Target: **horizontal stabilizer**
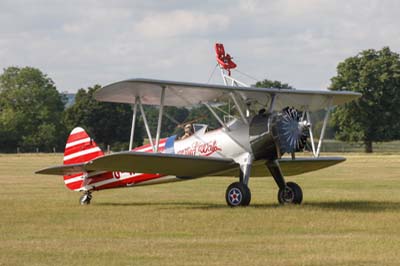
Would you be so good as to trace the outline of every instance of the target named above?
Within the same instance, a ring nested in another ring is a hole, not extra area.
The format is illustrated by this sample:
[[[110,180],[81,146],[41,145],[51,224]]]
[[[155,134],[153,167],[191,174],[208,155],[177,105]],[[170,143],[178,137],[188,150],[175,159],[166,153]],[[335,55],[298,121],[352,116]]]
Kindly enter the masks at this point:
[[[81,163],[77,164],[73,164],[56,166],[55,166],[39,170],[34,173],[38,174],[42,174],[57,175],[69,175],[81,173],[86,171],[85,167],[85,163]]]

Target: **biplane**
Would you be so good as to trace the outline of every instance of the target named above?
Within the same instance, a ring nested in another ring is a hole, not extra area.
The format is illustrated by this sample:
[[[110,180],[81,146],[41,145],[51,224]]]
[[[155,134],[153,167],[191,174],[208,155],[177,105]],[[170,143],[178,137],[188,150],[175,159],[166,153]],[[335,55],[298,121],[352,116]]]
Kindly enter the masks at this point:
[[[346,158],[338,157],[319,157],[329,115],[334,106],[341,105],[358,98],[362,94],[346,91],[281,89],[273,88],[258,88],[249,86],[231,76],[231,70],[236,67],[232,57],[225,53],[223,45],[217,43],[215,47],[217,63],[225,85],[217,85],[135,78],[118,82],[103,87],[96,92],[95,99],[99,101],[130,104],[133,111],[129,150],[106,155],[81,127],[72,130],[65,147],[63,165],[51,167],[37,171],[37,174],[63,175],[66,186],[71,190],[83,192],[79,202],[83,205],[90,204],[92,197],[92,192],[119,187],[130,187],[188,180],[207,176],[224,177],[231,176],[239,179],[226,188],[225,198],[228,205],[233,207],[249,205],[251,200],[249,181],[252,177],[272,176],[278,187],[277,200],[282,204],[301,204],[303,197],[303,192],[299,185],[293,182],[285,182],[287,177],[321,169],[343,162]],[[160,138],[165,106],[190,107],[204,105],[220,125],[219,129],[209,130],[206,124],[185,125],[185,137],[174,136]],[[148,138],[149,144],[139,147],[133,148],[136,118],[140,110]],[[143,105],[157,106],[159,111],[157,128],[154,139],[144,111]],[[314,141],[314,137],[310,111],[326,110],[318,142]],[[234,113],[222,118],[216,110],[225,102],[231,102]],[[295,153],[303,150],[308,142],[311,157],[296,157]]]

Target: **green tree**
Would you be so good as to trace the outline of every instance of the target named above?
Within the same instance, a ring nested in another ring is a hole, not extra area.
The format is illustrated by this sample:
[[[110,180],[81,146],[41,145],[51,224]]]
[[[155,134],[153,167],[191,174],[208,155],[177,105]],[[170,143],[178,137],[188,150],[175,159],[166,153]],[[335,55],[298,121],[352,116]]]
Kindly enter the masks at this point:
[[[53,81],[38,69],[30,67],[19,68],[17,67],[7,67],[0,76],[0,149],[3,151],[15,151],[17,147],[24,151],[32,151],[37,148],[42,151],[51,151],[53,148],[60,149],[63,144],[61,139],[65,136],[65,129],[62,123],[62,113],[64,109],[65,99],[57,90]]]
[[[258,81],[255,85],[256,87],[265,88],[270,88],[287,89],[294,89],[294,88],[286,83],[283,83],[279,81],[275,81],[267,79],[262,80],[264,81]]]
[[[400,63],[399,54],[393,52],[387,47],[378,51],[371,49],[360,52],[358,55],[348,58],[343,62],[339,63],[337,70],[337,75],[331,79],[332,83],[330,87],[333,90],[348,90],[360,92],[363,94],[359,100],[351,102],[343,106],[338,107],[333,114],[333,120],[336,126],[337,132],[337,138],[346,141],[362,141],[365,145],[365,152],[373,152],[372,142],[376,142],[387,141],[399,138],[400,133],[400,122],[399,118],[400,112]]]
[[[103,146],[112,145],[112,147],[118,146],[120,148],[127,149],[129,141],[131,128],[132,116],[132,110],[130,105],[124,104],[101,102],[96,101],[93,96],[96,90],[102,87],[100,85],[96,85],[87,89],[80,89],[75,96],[75,102],[73,105],[66,109],[64,118],[65,124],[68,130],[72,130],[74,127],[81,126],[95,139],[98,144]],[[136,122],[134,144],[136,146],[141,145],[143,141],[141,123]]]

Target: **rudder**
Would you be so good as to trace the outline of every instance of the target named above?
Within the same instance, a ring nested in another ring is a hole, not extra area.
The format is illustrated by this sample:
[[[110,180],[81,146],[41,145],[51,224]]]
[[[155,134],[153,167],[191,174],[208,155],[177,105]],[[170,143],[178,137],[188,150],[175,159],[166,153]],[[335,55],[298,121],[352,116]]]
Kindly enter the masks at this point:
[[[64,156],[64,165],[74,164],[79,163],[84,163],[92,160],[100,156],[104,156],[104,153],[90,137],[83,128],[79,127],[75,127],[71,132],[69,136],[65,147]],[[64,176],[64,180],[65,184],[69,189],[73,190],[77,190],[82,187],[83,181],[83,172],[78,174]]]

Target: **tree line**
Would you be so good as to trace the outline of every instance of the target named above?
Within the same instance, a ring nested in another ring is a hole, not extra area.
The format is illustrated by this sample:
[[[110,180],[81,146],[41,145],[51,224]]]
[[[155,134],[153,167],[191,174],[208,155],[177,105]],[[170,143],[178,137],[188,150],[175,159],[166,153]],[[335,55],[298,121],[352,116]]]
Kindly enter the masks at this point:
[[[132,115],[132,109],[130,105],[94,101],[93,95],[101,86],[97,85],[77,91],[73,105],[66,107],[67,98],[65,94],[59,92],[51,78],[37,68],[29,67],[7,67],[0,76],[0,152],[31,152],[37,149],[42,152],[63,151],[67,136],[74,127],[81,126],[104,147],[110,145],[116,150],[128,148]],[[336,108],[333,112],[328,137],[334,137],[340,140],[364,143],[366,152],[372,152],[372,143],[400,139],[400,77],[400,59],[398,54],[386,47],[380,50],[365,50],[339,63],[337,67],[337,73],[331,80],[330,90],[347,90],[360,92],[364,95],[360,99]],[[162,136],[180,134],[184,123],[189,122],[206,123],[211,128],[218,128],[219,124],[205,106],[189,108],[165,107],[165,116],[162,126]],[[158,107],[144,106],[151,131],[156,132],[158,116]],[[138,114],[134,142],[135,146],[142,144],[146,136],[142,121],[142,116]],[[255,84],[254,86],[295,89],[286,83],[266,79]],[[222,116],[230,112],[228,104],[216,110]],[[322,113],[316,113],[318,120]]]

